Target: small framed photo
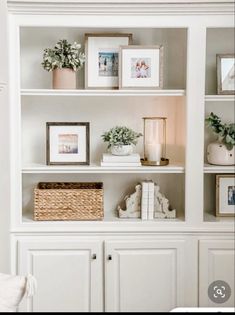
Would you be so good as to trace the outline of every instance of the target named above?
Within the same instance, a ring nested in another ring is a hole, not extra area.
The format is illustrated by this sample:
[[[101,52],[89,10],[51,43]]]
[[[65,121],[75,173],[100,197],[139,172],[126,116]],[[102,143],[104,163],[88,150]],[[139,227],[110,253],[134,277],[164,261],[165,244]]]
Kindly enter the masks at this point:
[[[227,95],[231,94],[231,95],[235,94],[235,54],[217,54],[217,94],[227,94]]]
[[[46,126],[47,144],[47,148],[46,152],[47,158],[47,165],[89,165],[89,122],[47,122]]]
[[[119,78],[119,88],[124,89],[130,89],[134,88],[139,89],[159,89],[163,87],[163,46],[139,46],[133,45],[131,46],[121,46],[120,49]]]
[[[235,216],[235,175],[216,175],[216,216]]]
[[[85,89],[113,89],[118,88],[119,66],[119,47],[122,45],[127,45],[131,44],[132,40],[132,34],[106,33],[99,33],[95,34],[85,34],[85,53],[87,60],[85,70]]]

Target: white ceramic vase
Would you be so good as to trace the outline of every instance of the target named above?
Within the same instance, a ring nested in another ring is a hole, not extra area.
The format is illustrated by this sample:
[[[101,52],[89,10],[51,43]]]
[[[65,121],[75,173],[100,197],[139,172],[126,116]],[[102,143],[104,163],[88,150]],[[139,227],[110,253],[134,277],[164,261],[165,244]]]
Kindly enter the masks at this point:
[[[68,68],[64,68],[60,69],[58,68],[54,70],[53,71],[53,89],[76,89],[76,72],[73,70]]]
[[[123,156],[129,155],[133,153],[133,146],[131,145],[115,145],[111,147],[111,153],[112,155]]]
[[[232,150],[228,150],[225,145],[219,142],[212,142],[214,143],[210,143],[207,148],[207,157],[208,163],[215,165],[222,165],[224,166],[235,165],[235,148],[234,146]]]

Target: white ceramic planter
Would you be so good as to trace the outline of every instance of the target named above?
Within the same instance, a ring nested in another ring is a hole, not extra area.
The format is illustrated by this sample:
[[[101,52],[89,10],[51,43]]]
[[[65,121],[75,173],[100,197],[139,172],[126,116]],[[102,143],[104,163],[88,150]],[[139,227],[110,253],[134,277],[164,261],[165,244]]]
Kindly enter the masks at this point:
[[[133,149],[132,145],[122,145],[118,146],[112,146],[111,149],[111,154],[119,156],[124,156],[129,155],[133,153]]]
[[[226,166],[231,165],[235,165],[235,148],[234,146],[232,150],[228,150],[225,145],[219,142],[216,142],[209,144],[207,148],[207,157],[208,163],[215,165],[222,165]]]
[[[71,69],[67,68],[61,68],[63,69],[56,68],[58,69],[53,70],[53,89],[76,89],[76,72]]]

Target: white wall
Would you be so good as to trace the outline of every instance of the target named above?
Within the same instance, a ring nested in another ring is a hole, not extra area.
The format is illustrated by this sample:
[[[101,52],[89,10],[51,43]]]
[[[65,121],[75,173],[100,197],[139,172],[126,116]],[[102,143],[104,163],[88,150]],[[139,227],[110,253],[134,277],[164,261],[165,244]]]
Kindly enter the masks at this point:
[[[9,223],[10,205],[9,194],[10,178],[9,155],[9,144],[10,140],[9,131],[10,131],[9,124],[9,109],[7,87],[8,79],[7,56],[7,15],[6,0],[0,0],[0,41],[1,45],[0,54],[0,272],[8,272],[10,268],[9,261],[9,250],[10,246],[9,241]]]

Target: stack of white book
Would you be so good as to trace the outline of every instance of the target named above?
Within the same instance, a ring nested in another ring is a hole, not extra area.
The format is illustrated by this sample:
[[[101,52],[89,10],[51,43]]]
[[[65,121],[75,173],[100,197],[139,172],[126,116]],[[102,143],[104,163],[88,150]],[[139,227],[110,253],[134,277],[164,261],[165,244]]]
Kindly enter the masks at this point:
[[[103,156],[101,163],[101,166],[110,167],[134,167],[141,166],[140,157],[140,155],[136,153],[130,155],[124,156],[119,156],[113,155],[109,153],[104,153]]]
[[[154,218],[154,182],[152,181],[144,181],[141,183],[142,187],[142,191],[141,206],[141,219],[144,220],[153,220]]]

